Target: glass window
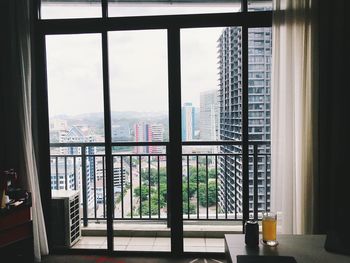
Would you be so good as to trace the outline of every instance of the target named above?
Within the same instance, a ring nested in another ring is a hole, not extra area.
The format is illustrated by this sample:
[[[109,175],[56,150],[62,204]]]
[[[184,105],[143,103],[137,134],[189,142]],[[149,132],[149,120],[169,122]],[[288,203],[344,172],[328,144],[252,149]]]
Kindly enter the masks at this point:
[[[145,1],[113,0],[109,0],[108,13],[110,17],[140,16],[168,15],[191,14],[218,13],[240,12],[241,5],[239,0],[218,0],[214,1],[192,0],[161,0]]]
[[[88,0],[41,0],[41,19],[52,19],[75,18],[91,18],[102,17],[101,0],[92,0],[94,1]]]
[[[272,10],[272,1],[270,0],[248,0],[248,11],[255,12],[263,11]]]

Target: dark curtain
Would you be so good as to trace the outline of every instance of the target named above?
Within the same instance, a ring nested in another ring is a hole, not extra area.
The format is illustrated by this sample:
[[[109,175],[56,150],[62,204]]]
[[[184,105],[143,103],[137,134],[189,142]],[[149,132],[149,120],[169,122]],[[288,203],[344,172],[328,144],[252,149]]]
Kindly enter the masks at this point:
[[[319,109],[319,176],[319,202],[316,233],[328,233],[333,232],[346,234],[348,239],[350,232],[350,139],[350,129],[348,128],[350,123],[350,50],[350,1],[346,0],[338,1],[320,1],[319,18],[320,16],[319,31],[320,89]]]
[[[0,6],[0,20],[1,18],[0,27],[1,36],[0,47],[0,70],[1,68],[0,77],[1,84],[0,93],[0,121],[1,125],[0,132],[0,172],[12,168],[16,169],[18,171],[22,170],[19,153],[21,152],[20,142],[20,124],[18,108],[18,84],[17,80],[20,73],[17,71],[10,70],[15,59],[16,53],[15,51],[17,47],[13,42],[13,28],[11,28],[11,20],[16,18],[9,16],[11,6],[9,1],[1,1]]]

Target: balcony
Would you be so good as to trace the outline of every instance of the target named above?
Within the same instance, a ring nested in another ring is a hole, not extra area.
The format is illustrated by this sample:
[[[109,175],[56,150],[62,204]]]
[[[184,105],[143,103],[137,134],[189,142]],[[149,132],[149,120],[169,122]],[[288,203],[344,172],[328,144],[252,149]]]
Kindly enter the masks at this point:
[[[220,142],[209,142],[215,150],[207,153],[191,152],[183,150],[182,159],[182,174],[184,237],[185,251],[203,251],[203,246],[192,246],[204,242],[205,251],[216,252],[223,252],[224,247],[216,244],[221,244],[225,233],[238,233],[242,231],[242,161],[242,155],[240,151],[240,142],[224,143],[235,144],[225,148]],[[115,249],[124,250],[134,250],[138,241],[147,238],[153,245],[145,250],[151,250],[156,249],[170,251],[170,242],[169,213],[167,195],[170,186],[168,180],[167,149],[168,143],[144,143],[144,150],[139,150],[134,147],[132,151],[118,152],[112,150],[113,166],[113,193],[114,211],[113,215],[114,229]],[[51,143],[51,189],[56,190],[77,190],[80,194],[80,210],[83,238],[72,248],[105,248],[107,239],[106,174],[106,160],[103,143]],[[250,217],[260,219],[262,211],[270,207],[270,173],[268,169],[270,162],[269,142],[251,142],[249,155],[250,169],[249,189],[250,193]],[[203,141],[183,143],[185,147],[196,145],[203,145]],[[120,143],[113,143],[112,148],[120,147]],[[138,144],[131,142],[130,147]],[[124,148],[129,143],[123,143]],[[157,246],[160,241],[163,245]],[[194,237],[198,243],[193,241]]]

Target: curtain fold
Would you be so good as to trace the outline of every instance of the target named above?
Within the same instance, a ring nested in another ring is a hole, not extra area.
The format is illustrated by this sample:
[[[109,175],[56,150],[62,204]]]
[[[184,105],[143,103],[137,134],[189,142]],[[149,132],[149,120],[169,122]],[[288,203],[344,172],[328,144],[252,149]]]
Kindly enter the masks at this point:
[[[32,103],[31,99],[32,87],[32,69],[31,46],[31,32],[32,16],[31,16],[33,0],[12,0],[10,5],[11,48],[12,50],[11,65],[10,69],[13,75],[11,88],[17,89],[16,105],[18,105],[18,125],[20,136],[19,140],[20,150],[18,153],[18,157],[21,162],[20,169],[21,167],[20,175],[23,177],[28,190],[32,193],[32,212],[35,261],[41,261],[41,255],[48,255],[48,247],[45,224],[43,214],[40,194],[38,174],[36,163],[36,158],[34,148],[32,128]]]
[[[314,216],[317,199],[317,114],[318,110],[317,65],[317,21],[315,1],[309,0],[291,1],[275,0],[273,18],[273,56],[271,103],[271,152],[272,156],[271,167],[271,209],[277,212],[279,217],[279,232],[297,234],[312,233],[314,228]]]

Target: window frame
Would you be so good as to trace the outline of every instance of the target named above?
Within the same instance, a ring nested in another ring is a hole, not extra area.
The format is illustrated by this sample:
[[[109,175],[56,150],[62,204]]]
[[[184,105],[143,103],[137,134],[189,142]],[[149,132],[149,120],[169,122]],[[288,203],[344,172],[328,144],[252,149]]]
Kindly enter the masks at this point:
[[[104,113],[106,172],[107,176],[106,181],[107,200],[112,200],[113,196],[112,138],[111,129],[111,121],[108,52],[108,31],[160,29],[167,29],[168,43],[168,94],[169,116],[169,141],[167,147],[168,172],[169,182],[172,187],[170,193],[170,206],[171,252],[163,252],[177,257],[184,254],[183,239],[182,196],[182,178],[174,175],[182,173],[182,146],[195,145],[195,142],[181,142],[181,85],[180,44],[180,30],[187,28],[223,27],[240,26],[242,30],[242,139],[241,143],[242,149],[243,169],[243,211],[242,230],[245,222],[249,219],[249,150],[248,125],[248,29],[256,27],[272,27],[272,11],[248,12],[248,0],[241,0],[241,12],[233,13],[178,15],[144,16],[130,17],[108,17],[108,0],[101,0],[102,10],[102,18],[94,18],[54,19],[44,20],[40,19],[40,0],[36,0],[33,12],[36,18],[35,23],[35,59],[38,90],[36,96],[36,100],[38,112],[38,122],[41,128],[38,132],[38,136],[43,139],[39,141],[39,159],[47,165],[42,165],[39,171],[41,175],[42,194],[44,201],[43,208],[47,221],[49,217],[51,192],[50,170],[49,132],[49,123],[46,66],[46,48],[45,35],[66,34],[99,33],[102,37],[103,92],[104,96]],[[121,251],[114,251],[113,236],[113,202],[107,202],[107,253],[113,253]],[[217,141],[216,144],[232,144],[232,141]],[[209,145],[214,142],[198,142],[202,145]]]

